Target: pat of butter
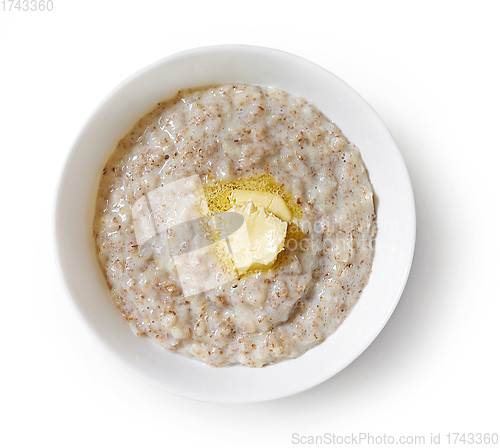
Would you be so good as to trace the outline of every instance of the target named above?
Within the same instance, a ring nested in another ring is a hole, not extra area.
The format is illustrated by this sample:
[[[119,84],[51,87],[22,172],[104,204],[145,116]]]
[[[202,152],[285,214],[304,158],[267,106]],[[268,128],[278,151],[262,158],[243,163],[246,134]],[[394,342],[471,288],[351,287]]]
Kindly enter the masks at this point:
[[[240,274],[252,269],[261,269],[270,268],[275,260],[279,252],[284,248],[284,244],[287,228],[287,224],[272,214],[267,212],[263,206],[256,207],[253,202],[250,201],[244,204],[238,204],[228,211],[241,214],[244,218],[244,223],[239,229],[228,238],[232,254],[233,261],[238,272]]]
[[[230,197],[230,201],[233,203],[240,204],[252,201],[256,207],[264,207],[269,212],[284,221],[289,221],[292,219],[292,215],[285,202],[280,196],[272,193],[259,191],[241,190],[232,190]]]

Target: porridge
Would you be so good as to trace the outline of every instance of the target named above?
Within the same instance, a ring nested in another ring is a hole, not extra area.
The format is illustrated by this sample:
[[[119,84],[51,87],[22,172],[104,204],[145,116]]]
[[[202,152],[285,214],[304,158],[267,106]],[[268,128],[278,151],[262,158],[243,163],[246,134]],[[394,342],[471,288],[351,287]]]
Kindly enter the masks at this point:
[[[166,349],[218,367],[238,364],[259,367],[296,357],[325,340],[341,324],[367,284],[371,269],[376,228],[372,186],[357,147],[349,143],[336,126],[305,100],[276,89],[240,84],[179,91],[175,98],[162,103],[140,120],[119,143],[104,167],[97,197],[94,230],[98,256],[114,301],[138,335],[146,335]]]

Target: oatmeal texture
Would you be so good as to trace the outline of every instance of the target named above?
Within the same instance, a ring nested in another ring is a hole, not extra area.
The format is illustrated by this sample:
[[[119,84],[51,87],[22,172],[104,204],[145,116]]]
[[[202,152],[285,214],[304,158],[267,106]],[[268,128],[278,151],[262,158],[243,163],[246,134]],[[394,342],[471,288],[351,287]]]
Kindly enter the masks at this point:
[[[342,322],[361,294],[370,274],[376,229],[372,187],[358,148],[348,142],[339,129],[306,100],[276,89],[242,84],[219,86],[181,91],[171,100],[160,103],[120,141],[104,168],[97,197],[94,230],[98,256],[114,301],[137,334],[147,336],[168,350],[217,366],[238,364],[259,367],[296,357],[325,340]],[[282,196],[294,206],[293,219],[289,222],[286,243],[273,268],[265,271],[252,271],[223,286],[186,297],[174,272],[165,268],[165,262],[141,255],[134,231],[132,215],[132,206],[146,194],[169,183],[196,174],[201,178],[210,203],[210,193],[220,182],[237,184],[239,180],[271,176],[282,190]]]

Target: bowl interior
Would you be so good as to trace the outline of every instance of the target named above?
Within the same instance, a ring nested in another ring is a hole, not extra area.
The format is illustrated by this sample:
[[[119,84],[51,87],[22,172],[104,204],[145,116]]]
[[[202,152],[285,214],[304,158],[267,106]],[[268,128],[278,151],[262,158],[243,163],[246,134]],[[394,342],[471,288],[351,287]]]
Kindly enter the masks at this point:
[[[72,149],[61,179],[56,214],[56,235],[60,267],[70,294],[82,315],[97,336],[129,371],[164,390],[181,396],[207,401],[232,402],[248,402],[278,398],[310,388],[339,372],[363,352],[379,333],[394,310],[406,282],[412,260],[415,234],[415,220],[412,190],[404,162],[388,130],[372,108],[354,91],[337,77],[312,63],[295,56],[275,50],[243,46],[220,46],[203,48],[178,54],[160,61],[135,74],[120,85],[100,104],[83,128]],[[98,265],[92,233],[92,224],[98,181],[105,162],[119,140],[139,119],[159,102],[168,99],[184,88],[236,82],[273,86],[305,98],[337,124],[349,140],[359,147],[377,196],[378,231],[373,269],[369,282],[360,299],[339,329],[322,344],[296,359],[259,369],[241,367],[213,368],[168,352],[146,338],[137,337],[110,299],[106,283]]]

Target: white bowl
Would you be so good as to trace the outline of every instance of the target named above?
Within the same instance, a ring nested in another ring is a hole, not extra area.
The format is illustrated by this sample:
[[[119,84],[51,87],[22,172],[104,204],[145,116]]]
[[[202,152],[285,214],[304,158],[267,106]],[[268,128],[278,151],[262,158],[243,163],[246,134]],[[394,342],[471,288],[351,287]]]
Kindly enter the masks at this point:
[[[360,355],[379,334],[394,310],[406,283],[412,260],[415,238],[415,213],[412,189],[404,162],[388,130],[375,112],[361,97],[339,78],[311,62],[290,54],[266,48],[230,45],[195,49],[168,57],[138,72],[122,83],[102,101],[83,128],[70,153],[60,181],[56,212],[56,236],[60,267],[70,296],[87,323],[100,340],[127,370],[161,389],[180,396],[206,401],[221,402],[255,402],[283,397],[311,388],[338,373]],[[136,122],[159,102],[174,96],[179,89],[236,82],[273,86],[305,98],[337,124],[349,140],[359,147],[378,198],[378,231],[373,269],[369,282],[360,299],[338,330],[324,342],[299,358],[258,369],[244,367],[214,368],[166,351],[148,339],[136,336],[110,299],[107,286],[97,261],[92,231],[92,223],[98,182],[105,162],[119,140]]]

